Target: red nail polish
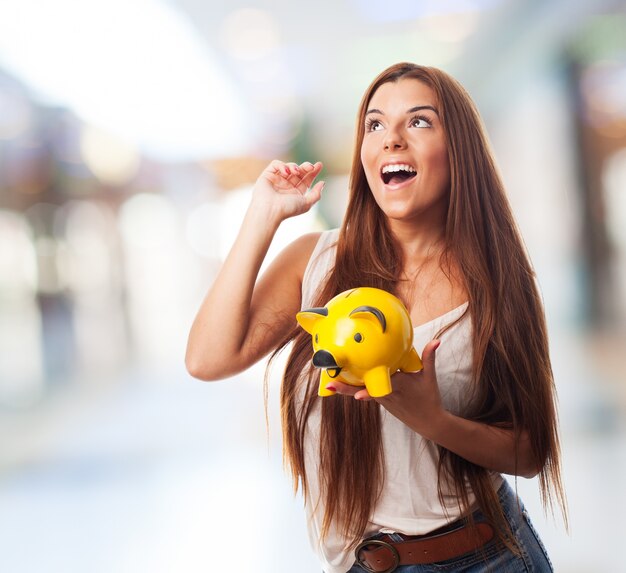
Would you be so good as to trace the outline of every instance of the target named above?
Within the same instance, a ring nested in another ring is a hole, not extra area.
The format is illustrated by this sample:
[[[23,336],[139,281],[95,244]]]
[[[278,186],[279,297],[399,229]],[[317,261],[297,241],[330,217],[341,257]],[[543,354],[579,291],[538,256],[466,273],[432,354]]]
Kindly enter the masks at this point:
[[[331,385],[327,385],[326,388],[327,390],[332,391],[336,391],[336,388],[335,387]]]

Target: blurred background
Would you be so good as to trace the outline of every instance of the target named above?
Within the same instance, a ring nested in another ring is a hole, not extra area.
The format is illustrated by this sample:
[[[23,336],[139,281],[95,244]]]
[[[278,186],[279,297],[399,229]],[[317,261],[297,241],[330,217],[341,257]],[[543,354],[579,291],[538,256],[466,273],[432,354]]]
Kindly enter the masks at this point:
[[[536,479],[516,482],[559,572],[626,571],[621,552],[626,475],[626,75],[626,4],[607,0],[323,0],[311,4],[282,0],[0,0],[0,571],[10,573],[240,572],[253,560],[255,571],[317,573],[321,570],[309,548],[301,505],[282,469],[278,403],[279,365],[270,373],[269,432],[265,424],[262,363],[227,382],[208,384],[190,379],[183,366],[186,337],[194,315],[236,233],[254,181],[269,159],[324,161],[325,197],[313,212],[283,225],[272,247],[272,253],[304,231],[338,226],[344,209],[356,110],[362,93],[379,70],[403,60],[439,66],[461,80],[479,106],[538,276],[546,304],[560,405],[565,483],[570,502],[571,534],[541,509]]]

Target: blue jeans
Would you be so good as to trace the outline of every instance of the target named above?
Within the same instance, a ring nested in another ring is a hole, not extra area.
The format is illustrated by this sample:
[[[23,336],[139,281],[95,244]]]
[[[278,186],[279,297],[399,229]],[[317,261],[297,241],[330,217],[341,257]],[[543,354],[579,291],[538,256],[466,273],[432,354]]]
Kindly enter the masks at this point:
[[[483,573],[491,572],[496,573],[546,573],[553,572],[553,568],[543,545],[531,522],[527,512],[520,500],[516,496],[509,484],[505,481],[498,492],[499,498],[505,515],[510,525],[519,548],[519,555],[515,555],[508,549],[492,540],[481,549],[446,561],[422,565],[407,565],[399,566],[395,571],[399,573],[425,573],[446,572]],[[346,573],[366,573],[365,569],[356,564]],[[478,511],[473,515],[477,521],[484,521],[482,513]]]

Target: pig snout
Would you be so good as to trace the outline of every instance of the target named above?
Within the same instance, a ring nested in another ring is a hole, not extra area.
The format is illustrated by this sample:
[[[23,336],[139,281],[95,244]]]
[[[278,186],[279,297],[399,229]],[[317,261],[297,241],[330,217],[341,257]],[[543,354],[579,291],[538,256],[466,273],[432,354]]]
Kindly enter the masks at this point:
[[[319,350],[314,353],[313,358],[313,366],[320,368],[338,368],[338,366],[335,359],[331,353],[325,350]]]

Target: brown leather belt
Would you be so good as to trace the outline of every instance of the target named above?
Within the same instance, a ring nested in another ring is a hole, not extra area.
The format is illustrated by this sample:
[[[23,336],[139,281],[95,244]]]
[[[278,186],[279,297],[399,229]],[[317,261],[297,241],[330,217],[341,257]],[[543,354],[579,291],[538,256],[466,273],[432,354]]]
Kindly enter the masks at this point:
[[[480,522],[473,528],[466,526],[461,526],[457,529],[439,534],[413,537],[407,537],[404,541],[395,542],[387,535],[374,539],[365,539],[355,550],[357,565],[372,573],[392,573],[399,565],[425,564],[443,561],[455,558],[476,550],[482,547],[494,537],[494,530],[488,523]]]

